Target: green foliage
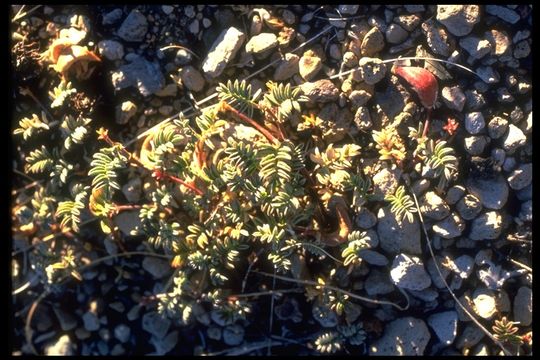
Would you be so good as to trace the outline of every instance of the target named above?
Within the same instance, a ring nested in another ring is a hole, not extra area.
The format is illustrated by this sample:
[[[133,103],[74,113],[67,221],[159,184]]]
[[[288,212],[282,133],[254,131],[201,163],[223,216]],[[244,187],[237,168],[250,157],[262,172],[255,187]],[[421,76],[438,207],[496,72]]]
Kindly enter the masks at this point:
[[[117,170],[125,168],[127,165],[127,158],[115,147],[108,148],[103,148],[98,152],[93,155],[93,160],[91,163],[92,168],[90,170],[88,174],[93,177],[92,186],[96,189],[104,188],[107,193],[111,193],[113,189],[120,190],[120,185],[117,181]]]
[[[516,333],[520,330],[514,325],[518,324],[517,322],[509,321],[506,317],[502,317],[501,320],[495,320],[495,324],[492,327],[494,334],[495,338],[500,341],[504,343],[509,343],[515,345],[519,345],[523,344],[522,336],[521,336]]]
[[[405,189],[404,186],[399,186],[394,195],[390,194],[384,197],[386,201],[390,202],[391,208],[391,212],[395,214],[396,218],[401,222],[405,216],[411,224],[414,220],[414,216],[413,213],[417,212],[415,205],[411,197],[405,193]]]
[[[339,333],[335,331],[327,331],[316,338],[315,343],[316,348],[319,352],[324,353],[332,354],[342,349],[342,342],[343,340]]]
[[[90,186],[84,186],[81,184],[76,184],[72,190],[72,194],[74,197],[74,201],[64,201],[59,203],[56,213],[56,217],[61,217],[62,219],[60,224],[64,228],[69,226],[71,228],[75,231],[79,231],[79,229],[81,210],[85,208],[86,204],[85,204],[88,193]]]
[[[245,114],[250,117],[253,117],[253,112],[256,107],[256,104],[253,100],[251,85],[244,80],[239,82],[237,78],[234,82],[228,79],[227,84],[220,83],[216,90],[218,94],[219,99],[223,100],[240,112]]]
[[[26,158],[25,171],[33,173],[43,173],[47,171],[51,170],[54,164],[54,160],[52,154],[48,151],[46,147],[42,145],[41,148],[30,152],[30,154]]]
[[[87,137],[88,133],[88,128],[87,126],[91,123],[91,119],[79,117],[75,118],[70,115],[66,115],[61,125],[61,127],[64,137],[65,137],[64,146],[66,150],[70,150],[73,144],[82,144]]]
[[[348,235],[348,241],[345,247],[342,251],[341,255],[344,260],[343,263],[344,266],[348,266],[352,264],[357,265],[361,263],[361,258],[358,257],[358,253],[362,250],[370,247],[368,242],[369,238],[367,235],[367,232],[362,232],[355,230]]]
[[[425,152],[426,159],[425,163],[427,170],[434,170],[434,176],[439,178],[438,188],[443,189],[451,178],[456,171],[457,173],[457,160],[453,148],[446,146],[446,141],[440,141],[435,144],[434,140],[429,140],[426,145]]]
[[[43,121],[42,121],[37,114],[32,114],[32,118],[24,118],[19,121],[19,128],[16,128],[13,132],[14,135],[21,134],[23,135],[23,139],[26,140],[30,139],[34,134],[38,133],[42,130],[49,130],[49,127],[47,123],[46,117],[44,113],[42,113],[42,117]]]
[[[301,89],[299,88],[292,89],[289,83],[285,85],[281,83],[279,84],[270,81],[266,84],[270,91],[264,96],[264,102],[270,107],[277,107],[278,121],[282,122],[289,118],[292,115],[293,111],[301,112],[300,102],[307,101],[307,97],[301,94]]]
[[[68,98],[72,97],[73,95],[77,93],[77,89],[73,88],[71,82],[61,81],[57,87],[53,88],[53,91],[49,91],[49,96],[51,100],[53,100],[51,104],[51,108],[57,108],[63,106]]]

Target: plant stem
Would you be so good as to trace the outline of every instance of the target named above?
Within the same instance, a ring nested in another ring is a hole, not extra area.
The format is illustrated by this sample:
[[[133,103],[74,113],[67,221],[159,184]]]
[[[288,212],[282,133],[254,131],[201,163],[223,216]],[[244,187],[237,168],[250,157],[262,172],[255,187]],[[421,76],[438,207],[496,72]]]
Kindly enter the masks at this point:
[[[422,134],[422,138],[425,138],[427,134],[429,127],[431,116],[432,109],[428,107],[426,117],[426,121],[424,125],[423,133]]]

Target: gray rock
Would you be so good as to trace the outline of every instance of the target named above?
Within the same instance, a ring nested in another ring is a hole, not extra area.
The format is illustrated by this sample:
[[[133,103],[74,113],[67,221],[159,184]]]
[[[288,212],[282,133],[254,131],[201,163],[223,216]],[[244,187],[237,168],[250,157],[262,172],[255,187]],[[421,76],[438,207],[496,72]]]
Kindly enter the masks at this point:
[[[116,107],[115,117],[117,125],[118,124],[125,124],[136,114],[137,110],[137,105],[130,101],[126,101]]]
[[[371,119],[370,113],[368,108],[364,106],[360,106],[356,111],[354,119],[354,122],[358,129],[364,131],[368,130],[372,127],[373,123]]]
[[[473,240],[495,239],[501,234],[502,228],[502,217],[498,212],[494,211],[489,211],[479,216],[473,220],[471,227],[471,231],[468,237]]]
[[[387,258],[383,255],[377,252],[372,250],[366,249],[367,250],[362,250],[358,252],[358,257],[362,259],[368,263],[372,265],[379,266],[386,266],[389,262]]]
[[[518,148],[524,145],[526,141],[526,137],[523,133],[521,129],[514,125],[510,124],[507,134],[503,138],[503,147],[507,152],[511,154]]]
[[[515,46],[513,54],[515,59],[521,59],[526,57],[530,55],[531,49],[528,41],[525,40],[520,42]]]
[[[454,341],[457,335],[457,329],[458,319],[456,311],[447,311],[445,312],[436,313],[430,316],[427,321],[429,326],[433,329],[435,333],[441,342],[446,345],[451,345]]]
[[[434,233],[446,239],[454,238],[460,236],[465,228],[465,224],[463,220],[459,216],[458,214],[454,212],[449,216],[433,225],[432,229]]]
[[[453,185],[447,192],[445,199],[448,204],[453,205],[457,203],[464,195],[466,190],[463,186],[459,185]]]
[[[531,200],[532,198],[532,182],[531,184],[522,189],[518,191],[516,191],[516,195],[518,199],[518,200],[523,201]]]
[[[497,210],[502,208],[506,203],[509,191],[507,182],[501,174],[492,178],[479,178],[469,177],[466,182],[468,192],[477,197],[485,208]]]
[[[420,209],[423,215],[432,219],[437,220],[442,220],[450,214],[450,209],[448,205],[433,191],[428,191],[422,198],[420,202]]]
[[[75,344],[73,344],[69,336],[66,334],[61,336],[56,341],[56,342],[45,345],[44,351],[45,355],[50,356],[71,356],[75,355],[74,350]]]
[[[469,354],[469,355],[474,356],[488,356],[490,355],[490,351],[488,346],[484,343],[479,343]]]
[[[300,59],[298,64],[300,77],[301,76],[304,80],[309,81],[315,77],[322,68],[322,61],[320,57],[316,55],[313,51],[307,50]]]
[[[391,44],[398,44],[403,42],[407,37],[408,36],[408,32],[403,29],[400,25],[393,23],[392,23],[387,28],[385,33],[387,41]]]
[[[509,37],[506,32],[493,29],[493,30],[489,31],[485,33],[485,38],[490,41],[492,46],[491,55],[500,56],[507,55],[511,48],[511,41]]]
[[[470,348],[479,343],[483,339],[485,335],[483,331],[479,329],[476,324],[468,324],[463,331],[456,341],[455,345],[457,349]]]
[[[359,8],[359,5],[339,5],[338,8],[339,12],[343,15],[355,15],[357,12]]]
[[[484,319],[491,319],[497,312],[496,301],[496,297],[495,293],[491,290],[487,289],[478,289],[473,293],[472,300],[474,305],[473,309],[475,313],[479,316]]]
[[[513,170],[516,165],[516,161],[515,157],[507,156],[509,157],[506,157],[502,167],[505,172],[509,172]]]
[[[174,60],[175,64],[182,66],[187,64],[191,62],[193,57],[191,53],[186,49],[182,48],[180,48],[176,53],[175,58]]]
[[[466,92],[465,90],[466,101],[466,105],[469,110],[474,111],[481,109],[485,104],[486,103],[483,95],[476,90],[467,90]]]
[[[346,67],[351,68],[357,65],[358,63],[358,57],[352,51],[348,51],[343,54],[342,59],[343,63]]]
[[[320,304],[314,304],[312,307],[312,314],[314,319],[323,327],[328,328],[336,326],[338,323],[338,318],[335,312],[329,309],[328,307],[319,305]]]
[[[506,157],[506,153],[503,149],[497,148],[493,148],[491,152],[491,156],[496,166],[500,167],[502,166],[504,162]]]
[[[376,269],[372,269],[366,279],[364,287],[366,291],[369,296],[379,295],[383,295],[388,294],[395,290],[395,286],[391,282],[388,273],[380,271]]]
[[[333,102],[337,100],[339,95],[339,90],[330,80],[324,79],[313,82],[307,82],[301,85],[301,88],[303,92],[312,103],[324,103]]]
[[[508,127],[509,121],[501,117],[495,116],[488,124],[488,132],[489,136],[493,139],[497,139],[504,135]]]
[[[480,7],[477,5],[437,5],[437,12],[436,19],[440,22],[447,28],[449,32],[456,36],[463,36],[470,33],[475,25],[480,21]]]
[[[479,199],[475,195],[469,194],[464,197],[457,203],[456,208],[461,217],[465,220],[472,220],[480,213],[482,209],[482,205]]]
[[[353,109],[357,109],[362,106],[366,105],[369,100],[371,99],[372,95],[372,94],[365,90],[353,90],[349,95],[349,99],[353,108]]]
[[[129,339],[131,334],[131,329],[129,326],[122,324],[118,324],[114,329],[114,335],[116,339],[122,343],[126,343]]]
[[[464,147],[467,152],[473,156],[482,154],[484,151],[489,142],[489,137],[485,136],[469,136],[464,139]]]
[[[148,23],[146,17],[142,13],[137,10],[132,10],[128,16],[123,22],[118,31],[118,36],[124,40],[130,42],[139,42],[143,41],[148,29]]]
[[[385,196],[389,195],[394,194],[398,186],[398,183],[401,176],[401,169],[392,169],[384,168],[375,175],[373,177],[373,198],[377,200],[383,200]]]
[[[439,289],[445,288],[444,283],[439,274],[436,268],[435,263],[431,257],[430,257],[427,262],[426,268],[428,272],[431,277],[433,284]],[[441,265],[442,259],[440,256],[436,256],[442,275],[445,280],[451,272],[447,267]]]
[[[414,182],[411,188],[413,193],[418,197],[419,197],[430,188],[431,182],[427,179],[422,178]]]
[[[474,36],[468,36],[470,37],[462,38],[459,42],[460,46],[469,53],[472,57],[476,59],[480,59],[491,52],[491,44],[488,40],[484,39]]]
[[[139,216],[139,211],[122,211],[121,213],[114,217],[114,222],[119,228],[121,232],[130,237],[132,231],[135,231],[137,226],[141,227],[141,222]]]
[[[526,163],[528,164],[523,164],[519,166],[512,172],[508,178],[508,182],[510,187],[515,190],[520,190],[532,183],[532,179],[533,173],[532,163]]]
[[[447,107],[451,109],[456,110],[461,112],[463,110],[466,100],[466,98],[460,86],[447,87],[449,86],[443,88],[442,93],[442,98]]]
[[[455,273],[462,279],[466,279],[470,276],[474,269],[474,265],[475,261],[471,256],[465,255],[461,255],[453,261],[450,265]]]
[[[98,48],[99,54],[107,59],[112,61],[122,59],[124,55],[124,49],[122,44],[116,41],[112,40],[103,40],[98,43]]]
[[[59,321],[62,330],[64,331],[68,331],[74,329],[77,325],[77,319],[69,313],[61,309],[62,308],[53,307],[53,312],[54,310],[55,314]]]
[[[170,333],[166,336],[162,338],[158,338],[154,336],[151,337],[150,342],[155,348],[155,352],[148,355],[164,355],[171,351],[178,343],[178,332],[177,330]]]
[[[421,21],[421,17],[415,14],[402,14],[395,18],[394,21],[404,29],[409,32],[410,32],[417,28]]]
[[[136,203],[140,200],[142,187],[142,182],[140,178],[141,177],[134,177],[125,184],[122,188],[122,192],[128,201],[128,202],[132,203]]]
[[[234,27],[230,27],[230,28],[223,30],[219,37],[214,42],[206,58],[203,63],[202,69],[206,76],[211,78],[215,78],[219,76],[230,62],[235,56],[245,40],[245,34]]]
[[[519,219],[525,222],[531,222],[533,218],[532,204],[532,200],[529,200],[522,203],[521,206],[519,215]]]
[[[98,319],[97,315],[92,312],[89,311],[84,314],[82,318],[84,325],[85,330],[89,331],[90,332],[96,331],[99,329],[100,325],[99,319]]]
[[[404,5],[406,11],[410,13],[414,13],[421,12],[425,11],[425,9],[424,5]]]
[[[508,7],[497,5],[486,5],[485,10],[488,14],[496,16],[502,20],[511,24],[515,24],[516,23],[520,20],[520,16],[515,11],[508,8]]]
[[[299,61],[300,59],[298,55],[291,53],[287,53],[284,55],[284,59],[279,62],[274,73],[273,77],[275,81],[283,81],[288,79],[299,72]]]
[[[381,32],[377,27],[373,27],[364,37],[362,41],[360,49],[363,56],[370,57],[374,55],[383,49],[385,45],[383,34]]]
[[[447,57],[450,55],[453,47],[450,42],[450,38],[445,29],[437,26],[433,19],[429,19],[423,23],[421,27],[423,32],[426,37],[427,43],[430,49],[436,54]]]
[[[147,256],[149,257],[145,257],[142,263],[143,268],[153,276],[154,278],[159,279],[165,276],[170,273],[171,269],[170,264],[166,261],[158,258]]]
[[[423,301],[427,303],[430,303],[435,302],[439,295],[438,291],[432,288],[425,288],[427,289],[419,290],[408,290],[407,292],[414,297]],[[426,308],[430,305],[426,304]]]
[[[204,88],[205,84],[205,80],[198,70],[192,66],[189,65],[184,67],[180,71],[180,75],[182,80],[182,84],[189,90],[195,92],[199,92]]]
[[[512,94],[511,95],[508,89],[504,87],[501,87],[497,89],[497,99],[499,102],[506,103],[512,103],[515,99]]]
[[[389,323],[385,328],[383,336],[374,342],[369,348],[369,355],[380,355],[384,356],[395,355],[403,355],[408,356],[423,355],[426,347],[431,337],[428,328],[423,320],[410,317],[403,317],[395,320]]]
[[[103,16],[102,24],[105,25],[110,25],[114,24],[120,20],[123,14],[121,9],[118,8],[111,11],[104,15]]]
[[[519,288],[519,289],[514,299],[513,314],[513,321],[518,321],[520,326],[530,326],[532,322],[532,315],[533,305],[532,298],[533,294],[531,288],[523,286]]]
[[[162,316],[153,310],[152,312],[148,312],[143,315],[142,320],[142,329],[149,333],[154,337],[158,339],[163,339],[167,333],[172,322],[169,319]]]
[[[500,77],[499,73],[490,66],[481,66],[476,69],[477,73],[485,83],[490,84],[497,83],[500,81]]]
[[[532,132],[532,120],[533,122],[532,114],[532,110],[527,117],[527,119],[521,123],[520,127],[524,134],[528,134]]]
[[[116,91],[132,86],[136,86],[141,94],[145,97],[155,93],[164,87],[165,80],[160,70],[159,64],[155,62],[150,62],[139,56],[136,55],[131,58],[131,63],[121,66],[118,71],[112,72],[111,79]]]
[[[276,35],[272,33],[262,33],[252,37],[247,43],[245,48],[246,52],[251,54],[258,55],[263,55],[278,45],[278,41]]]
[[[360,228],[364,229],[368,229],[372,227],[377,223],[377,219],[376,215],[366,208],[362,207],[359,212],[356,218],[356,223]]]
[[[380,59],[376,58],[362,57],[359,62],[360,72],[362,77],[367,84],[372,85],[376,84],[384,78],[386,74],[386,67]]]
[[[394,253],[404,252],[412,254],[421,254],[420,226],[416,218],[412,224],[406,218],[399,223],[388,207],[384,207],[379,210],[378,215],[377,234],[378,232],[381,247],[385,252]]]
[[[223,331],[223,340],[227,345],[231,346],[235,346],[241,344],[244,339],[244,337],[245,331],[243,327],[237,324],[233,324],[235,325],[230,325],[224,328]]]
[[[423,263],[420,258],[414,256],[410,257],[404,254],[400,254],[395,257],[392,264],[390,275],[393,282],[398,287],[410,290],[422,290],[428,288],[431,284],[431,279],[424,267]]]

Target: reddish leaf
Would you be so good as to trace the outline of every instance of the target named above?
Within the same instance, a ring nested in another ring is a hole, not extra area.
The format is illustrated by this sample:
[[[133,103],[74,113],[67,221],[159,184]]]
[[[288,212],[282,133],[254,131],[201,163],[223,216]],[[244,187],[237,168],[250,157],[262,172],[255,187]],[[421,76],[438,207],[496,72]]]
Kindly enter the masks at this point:
[[[437,98],[438,92],[438,84],[434,75],[429,71],[423,68],[417,67],[405,67],[395,66],[392,70],[393,73],[402,77],[414,90],[418,95],[423,106],[429,109],[432,108]]]

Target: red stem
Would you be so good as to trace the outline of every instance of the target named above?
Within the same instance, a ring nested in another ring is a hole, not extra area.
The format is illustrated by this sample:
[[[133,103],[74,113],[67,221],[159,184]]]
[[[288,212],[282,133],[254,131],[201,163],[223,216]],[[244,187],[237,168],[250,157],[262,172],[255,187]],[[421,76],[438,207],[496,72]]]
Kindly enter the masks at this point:
[[[422,138],[426,137],[428,130],[430,122],[431,115],[432,109],[430,108],[427,109],[426,121],[424,127],[423,133],[422,134]]]

